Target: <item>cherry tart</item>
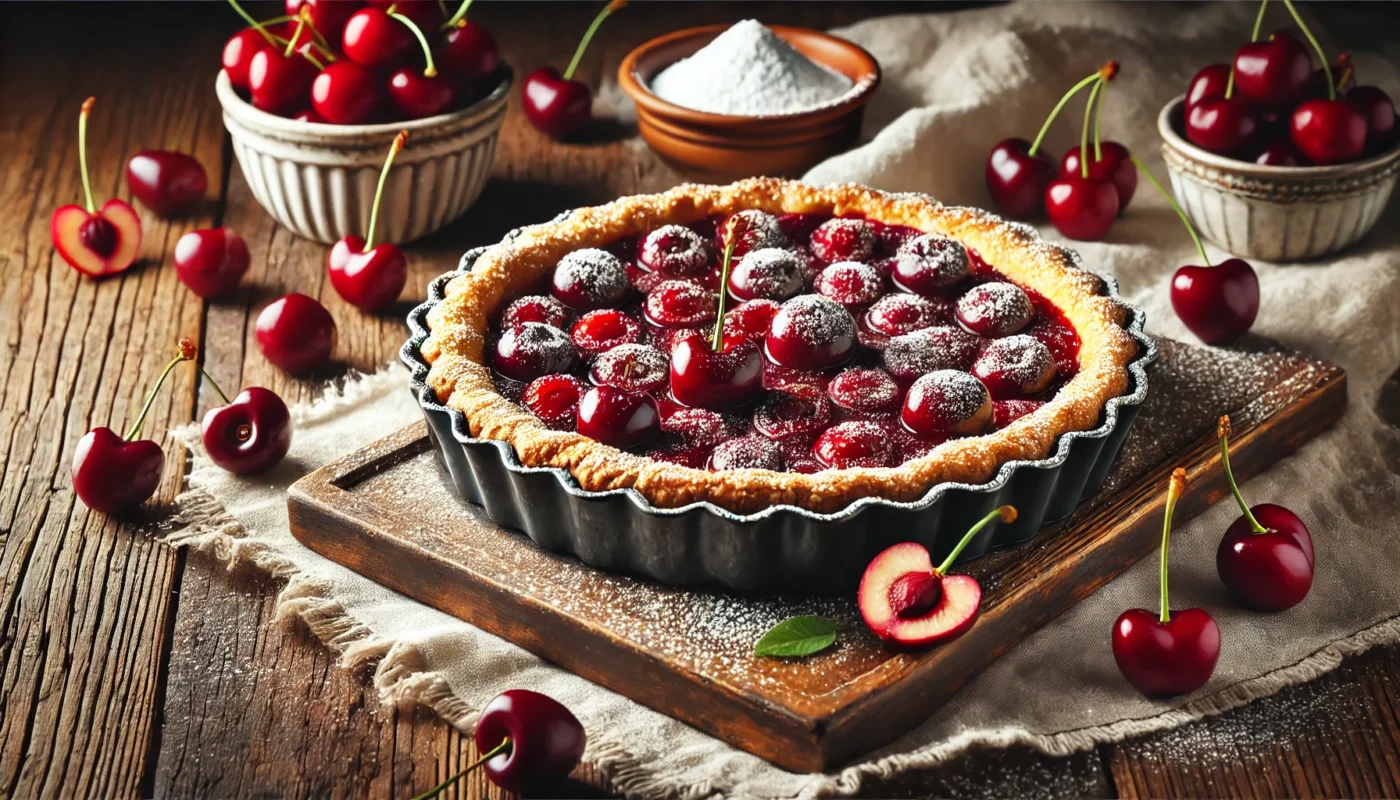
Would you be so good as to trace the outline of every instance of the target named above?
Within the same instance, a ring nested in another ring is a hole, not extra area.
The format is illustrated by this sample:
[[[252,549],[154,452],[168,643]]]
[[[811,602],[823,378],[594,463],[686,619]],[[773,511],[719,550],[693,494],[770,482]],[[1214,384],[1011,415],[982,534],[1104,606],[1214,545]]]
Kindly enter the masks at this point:
[[[1108,400],[1126,393],[1137,344],[1123,328],[1128,310],[1108,296],[1101,278],[1078,268],[1075,255],[977,210],[945,207],[920,196],[894,196],[852,185],[817,188],[777,179],[756,179],[725,186],[684,186],[659,195],[629,197],[534,227],[484,253],[473,270],[454,279],[427,318],[432,332],[420,350],[431,366],[427,382],[445,404],[464,413],[475,436],[509,442],[526,466],[566,468],[586,491],[633,488],[659,508],[705,501],[745,514],[779,503],[829,513],[867,496],[910,503],[942,482],[985,483],[1007,461],[1044,459],[1062,433],[1094,428]]]

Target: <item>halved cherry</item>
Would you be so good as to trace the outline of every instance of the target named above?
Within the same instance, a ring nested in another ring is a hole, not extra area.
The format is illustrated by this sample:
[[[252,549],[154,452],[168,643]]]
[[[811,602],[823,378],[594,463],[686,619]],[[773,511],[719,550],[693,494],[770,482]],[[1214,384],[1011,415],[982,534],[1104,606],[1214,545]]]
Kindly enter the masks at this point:
[[[743,435],[747,422],[742,418],[702,408],[678,407],[668,411],[663,408],[661,426],[663,431],[681,436],[688,445],[694,447],[713,447],[725,441],[737,438]]]
[[[879,369],[857,368],[844,371],[831,380],[827,387],[827,396],[837,405],[848,410],[864,412],[878,412],[892,409],[899,399],[899,388],[895,380],[887,373]]]
[[[737,335],[753,340],[762,340],[767,334],[774,316],[779,308],[778,303],[767,299],[759,299],[746,302],[726,312],[724,322],[724,335]]]
[[[597,356],[621,345],[637,343],[641,339],[642,325],[635,320],[617,309],[600,309],[588,312],[581,316],[572,328],[571,337],[576,348],[586,356]]]
[[[832,413],[830,403],[823,394],[808,399],[779,393],[772,393],[756,411],[753,420],[756,431],[771,439],[778,440],[818,433],[830,424]]]
[[[522,394],[521,402],[550,428],[565,430],[573,430],[579,400],[586,387],[582,381],[571,375],[555,373],[537,378],[527,385]]]
[[[1025,334],[1011,336],[992,340],[979,352],[971,373],[984,384],[995,399],[1007,399],[1038,393],[1048,388],[1055,377],[1055,364],[1049,349],[1037,339]]]

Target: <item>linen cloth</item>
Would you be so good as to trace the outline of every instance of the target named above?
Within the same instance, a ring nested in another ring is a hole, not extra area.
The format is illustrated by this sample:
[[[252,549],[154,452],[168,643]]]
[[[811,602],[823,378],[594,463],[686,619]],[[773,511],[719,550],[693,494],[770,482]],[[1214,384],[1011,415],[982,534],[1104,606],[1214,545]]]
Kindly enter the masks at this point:
[[[1317,571],[1313,592],[1298,608],[1274,616],[1244,612],[1229,602],[1214,573],[1214,551],[1220,535],[1239,512],[1228,498],[1177,530],[1172,551],[1173,605],[1209,607],[1223,628],[1223,654],[1212,681],[1193,697],[1169,703],[1145,700],[1124,682],[1111,659],[1108,638],[1113,619],[1125,608],[1156,606],[1157,564],[1149,558],[1005,654],[921,727],[885,748],[828,776],[791,774],[544,662],[499,638],[408,600],[306,550],[289,535],[284,489],[304,473],[419,418],[398,367],[355,380],[314,406],[295,408],[296,433],[289,458],[271,473],[249,481],[221,472],[205,458],[193,427],[180,433],[195,455],[181,514],[192,524],[171,538],[255,563],[288,580],[280,602],[284,616],[299,616],[351,666],[377,662],[374,680],[386,701],[424,702],[460,728],[471,729],[475,711],[506,687],[529,687],[556,697],[579,716],[590,735],[585,760],[598,764],[617,791],[637,797],[814,796],[855,792],[867,778],[935,765],[971,746],[1022,743],[1060,754],[1193,720],[1304,681],[1334,667],[1343,655],[1400,639],[1400,584],[1392,576],[1400,557],[1400,434],[1393,425],[1400,413],[1382,387],[1400,365],[1400,216],[1394,203],[1375,233],[1347,254],[1306,265],[1258,265],[1264,301],[1255,332],[1348,369],[1351,405],[1338,426],[1243,487],[1251,502],[1282,501],[1301,515],[1315,536]],[[948,203],[987,205],[981,167],[990,145],[1004,136],[1032,136],[1061,91],[1111,57],[1122,61],[1122,73],[1106,94],[1104,133],[1141,155],[1163,181],[1155,115],[1201,65],[1226,58],[1251,28],[1253,5],[1091,5],[1033,3],[960,13],[881,17],[836,32],[867,47],[884,64],[885,85],[868,110],[865,145],[812,169],[810,182],[855,181],[889,190],[926,192]],[[1198,260],[1188,238],[1162,199],[1142,181],[1130,208],[1103,243],[1075,244],[1091,267],[1117,275],[1125,296],[1147,309],[1150,331],[1191,340],[1170,309],[1166,288],[1176,266]],[[1398,96],[1397,73],[1384,59],[1357,52],[1358,76]],[[1047,142],[1060,153],[1075,140],[1082,106],[1071,104]]]

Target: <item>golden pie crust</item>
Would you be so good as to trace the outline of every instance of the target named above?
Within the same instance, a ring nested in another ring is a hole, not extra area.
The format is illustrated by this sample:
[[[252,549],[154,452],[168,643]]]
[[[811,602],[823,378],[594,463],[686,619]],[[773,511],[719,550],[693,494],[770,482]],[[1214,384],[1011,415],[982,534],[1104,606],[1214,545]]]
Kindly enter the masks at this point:
[[[626,197],[602,206],[579,209],[562,220],[527,228],[516,238],[488,249],[471,270],[448,283],[445,299],[427,315],[431,333],[420,350],[431,366],[427,381],[443,404],[463,412],[473,437],[510,442],[523,465],[566,469],[586,491],[633,488],[657,507],[678,507],[704,500],[737,513],[753,513],[781,503],[828,514],[868,496],[909,503],[923,497],[935,485],[946,482],[984,483],[1007,461],[1045,459],[1062,433],[1096,428],[1106,402],[1129,391],[1128,366],[1139,350],[1124,328],[1127,309],[1107,296],[1103,280],[1076,267],[1072,252],[1041,240],[1034,232],[975,209],[944,206],[922,196],[888,194],[853,184],[817,187],[765,177],[723,186],[684,185],[660,194]],[[1080,337],[1079,370],[1045,406],[994,433],[947,441],[924,456],[893,468],[847,468],[806,474],[749,469],[708,472],[621,451],[580,434],[551,430],[526,409],[506,399],[495,389],[485,351],[488,322],[513,298],[528,293],[568,252],[646,233],[669,223],[685,223],[747,209],[781,213],[859,214],[874,220],[954,237],[1011,280],[1038,292],[1060,309]]]

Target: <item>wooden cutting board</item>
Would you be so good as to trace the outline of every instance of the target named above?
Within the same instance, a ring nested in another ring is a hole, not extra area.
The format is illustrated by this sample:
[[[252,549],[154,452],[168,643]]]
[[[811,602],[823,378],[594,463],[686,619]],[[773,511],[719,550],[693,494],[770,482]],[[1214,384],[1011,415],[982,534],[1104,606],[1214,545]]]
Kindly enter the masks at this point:
[[[288,493],[293,532],[306,546],[397,591],[475,624],[587,678],[793,771],[815,771],[837,766],[894,739],[922,721],[967,681],[1023,638],[1157,548],[1167,477],[1174,466],[1186,466],[1192,486],[1177,508],[1176,519],[1183,522],[1229,494],[1219,462],[1214,421],[1227,411],[1233,418],[1232,466],[1242,481],[1295,450],[1339,418],[1346,406],[1346,379],[1342,369],[1285,352],[1243,353],[1204,349],[1164,340],[1147,399],[1103,490],[1063,522],[1049,526],[1030,542],[958,567],[981,580],[985,592],[981,617],[965,636],[933,649],[907,651],[883,645],[864,629],[852,598],[763,598],[674,589],[593,569],[574,559],[541,550],[522,535],[500,528],[456,495],[435,457],[423,423],[413,425],[304,477]],[[818,614],[842,621],[836,647],[808,659],[753,658],[752,646],[768,627],[795,614]]]

